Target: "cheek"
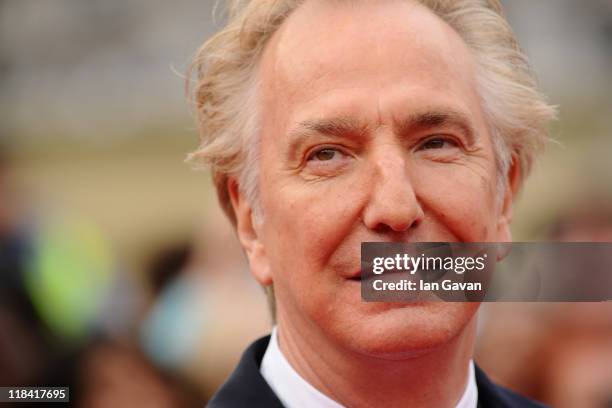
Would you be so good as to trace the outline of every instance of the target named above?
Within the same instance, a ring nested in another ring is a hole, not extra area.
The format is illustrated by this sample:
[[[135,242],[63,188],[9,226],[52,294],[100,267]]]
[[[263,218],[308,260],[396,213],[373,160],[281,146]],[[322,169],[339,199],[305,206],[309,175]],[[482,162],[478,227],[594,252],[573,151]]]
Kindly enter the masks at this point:
[[[496,221],[496,199],[495,178],[491,169],[477,171],[468,167],[460,167],[450,166],[436,171],[429,169],[423,168],[417,178],[418,182],[415,188],[425,211],[426,219],[446,230],[457,240],[467,242],[475,242],[490,241],[494,236]]]
[[[317,279],[316,274],[332,262],[340,247],[345,248],[349,245],[348,239],[358,220],[358,209],[353,191],[347,183],[327,182],[323,183],[298,183],[275,189],[273,184],[263,203],[269,214],[275,214],[266,220],[265,242],[272,245],[266,248],[273,268],[277,265],[281,268],[290,268],[297,272],[297,267],[309,279]],[[359,262],[359,243],[354,243],[357,251],[355,261]]]

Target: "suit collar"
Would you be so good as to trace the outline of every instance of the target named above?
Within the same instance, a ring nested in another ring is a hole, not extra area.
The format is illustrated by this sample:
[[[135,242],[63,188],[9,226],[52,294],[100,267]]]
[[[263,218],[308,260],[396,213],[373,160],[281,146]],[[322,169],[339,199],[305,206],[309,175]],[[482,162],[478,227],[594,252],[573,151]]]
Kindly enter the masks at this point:
[[[253,343],[249,347],[244,353],[237,367],[225,383],[213,397],[207,406],[210,408],[264,408],[283,408],[281,403],[260,373],[260,364],[269,342],[271,336],[266,336]]]
[[[260,373],[260,365],[269,342],[271,336],[266,336],[251,344],[244,353],[236,369],[209,402],[208,407],[213,408],[245,408],[249,407],[256,408],[283,408],[282,404]],[[527,399],[509,390],[492,383],[483,371],[476,364],[475,368],[476,380],[478,391],[478,408],[485,408],[544,408],[543,405]]]
[[[545,408],[545,406],[539,403],[524,397],[506,388],[500,386],[493,383],[482,370],[476,364],[476,379],[479,396],[478,407],[481,408],[491,407],[508,408]]]

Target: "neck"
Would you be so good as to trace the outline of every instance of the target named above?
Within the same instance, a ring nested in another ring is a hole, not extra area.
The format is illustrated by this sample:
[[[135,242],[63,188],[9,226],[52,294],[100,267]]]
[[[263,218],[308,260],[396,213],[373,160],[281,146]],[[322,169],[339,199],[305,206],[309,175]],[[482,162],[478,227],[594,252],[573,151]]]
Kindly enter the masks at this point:
[[[473,351],[475,336],[475,317],[460,334],[447,343],[437,348],[407,359],[392,360],[374,357],[340,349],[320,335],[302,336],[291,320],[285,319],[279,313],[278,326],[278,334],[281,351],[295,370],[308,382],[320,391],[344,406],[359,407],[384,406],[406,406],[423,408],[436,407],[454,407],[464,393],[468,379],[469,364]]]

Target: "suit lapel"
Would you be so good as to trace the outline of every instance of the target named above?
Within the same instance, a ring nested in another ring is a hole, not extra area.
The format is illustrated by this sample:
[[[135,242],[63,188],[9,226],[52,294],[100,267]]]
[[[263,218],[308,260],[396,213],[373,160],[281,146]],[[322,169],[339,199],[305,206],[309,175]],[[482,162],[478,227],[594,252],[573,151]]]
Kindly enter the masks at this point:
[[[282,408],[283,406],[263,377],[260,373],[260,364],[269,342],[271,336],[266,336],[253,343],[244,353],[236,369],[215,395],[207,406],[210,408],[265,408]]]

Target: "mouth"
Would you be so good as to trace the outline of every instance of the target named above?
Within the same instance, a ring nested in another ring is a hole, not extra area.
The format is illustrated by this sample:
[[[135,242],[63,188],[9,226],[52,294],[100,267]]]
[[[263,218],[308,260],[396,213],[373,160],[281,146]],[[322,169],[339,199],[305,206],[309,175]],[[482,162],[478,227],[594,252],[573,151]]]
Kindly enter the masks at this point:
[[[385,272],[385,274],[374,274],[370,269],[366,269],[366,271],[364,274],[360,269],[346,278],[348,280],[358,282],[367,281],[373,279],[382,279],[386,276],[389,276],[395,274],[407,274],[407,271],[397,270],[393,270]]]
[[[365,279],[367,279],[371,277],[370,275],[374,276],[373,275],[373,274],[366,269],[365,274],[364,272],[363,274],[361,269],[356,269],[358,270],[355,270],[347,276],[346,277],[347,280],[357,282],[361,282]]]

